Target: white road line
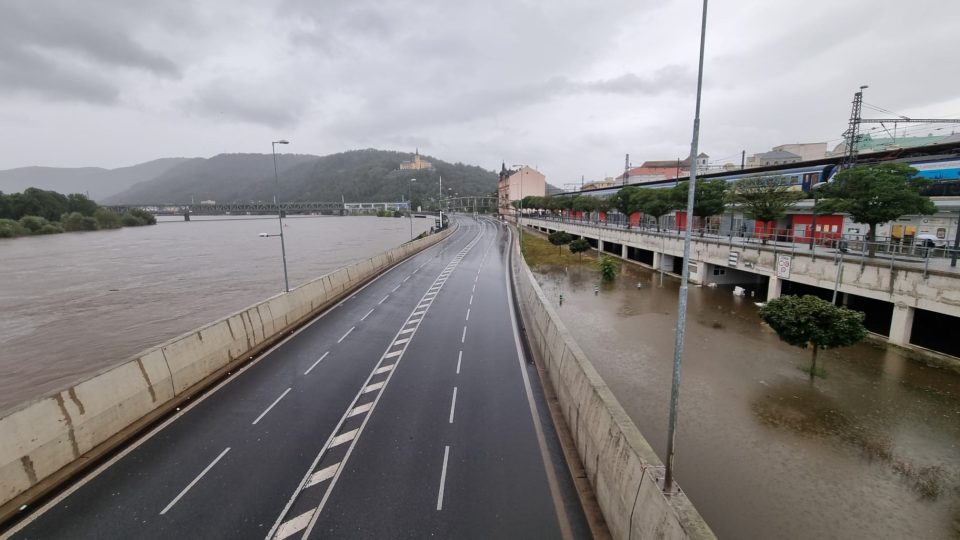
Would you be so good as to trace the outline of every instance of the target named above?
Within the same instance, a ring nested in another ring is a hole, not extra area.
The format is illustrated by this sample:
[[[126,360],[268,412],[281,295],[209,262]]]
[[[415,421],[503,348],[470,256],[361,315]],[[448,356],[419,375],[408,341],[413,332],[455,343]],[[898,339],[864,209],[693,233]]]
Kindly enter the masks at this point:
[[[347,410],[314,460],[311,466],[271,528],[271,533],[279,527],[287,513],[295,502],[302,491],[304,485],[319,462],[330,448],[330,442],[343,425],[351,409],[354,408],[363,393],[362,387],[351,405]],[[324,488],[325,492],[315,513],[303,534],[309,536],[343,471],[343,466]],[[365,416],[362,422],[358,433],[350,444],[341,463],[346,463],[355,448],[356,442],[376,408],[378,403],[384,392],[378,392],[375,396],[370,413]],[[462,250],[469,251],[479,240],[480,234]],[[397,333],[394,340],[403,333],[416,332],[417,326]],[[396,367],[388,374],[385,382],[389,382],[396,371]],[[364,384],[368,384],[373,376],[372,372]],[[403,357],[402,354],[396,361],[397,365]],[[388,351],[393,347],[392,343],[387,349]]]
[[[304,373],[305,376],[311,372],[329,353],[329,351],[327,351],[307,369]]]
[[[449,444],[445,448],[440,482],[437,503],[436,509],[438,511],[442,510],[443,499],[447,466],[448,462],[449,452]]]
[[[472,293],[469,301],[469,305],[472,305],[474,297],[474,296]]]
[[[458,355],[458,359],[457,363],[456,374],[459,374],[460,372],[462,357],[462,350],[460,350]]]
[[[465,342],[465,336],[467,328],[467,326],[464,326],[461,340],[461,344]]]
[[[378,390],[384,386],[384,382],[377,382],[379,383],[374,383],[369,385],[364,388],[363,393],[367,393],[372,392]]]
[[[312,509],[295,518],[283,523],[277,531],[275,536],[273,536],[273,540],[283,540],[305,529],[314,513],[317,509]]]
[[[410,329],[405,329],[400,332],[400,334],[404,334],[412,332],[416,329],[414,328],[408,328]]]
[[[547,449],[545,437],[536,404],[533,395],[521,344],[515,310],[516,306],[512,295],[509,274],[511,265],[507,264],[504,270],[504,281],[506,285],[506,292],[507,302],[516,352],[516,357],[535,430],[542,461],[546,475],[560,529],[561,536],[564,540],[573,538],[570,527],[570,523],[560,495],[559,485],[550,455]],[[512,232],[509,234],[511,249],[514,249]]]
[[[354,329],[356,327],[351,327],[337,342],[338,344],[342,342]]]
[[[401,344],[409,342],[411,338],[405,338],[403,339],[395,340],[393,344],[394,345],[401,345]]]
[[[417,316],[417,315],[421,315],[426,312],[426,309],[423,310],[414,312],[412,315]]]
[[[393,369],[394,365],[395,364],[388,364],[390,365],[385,365],[379,368],[372,373],[375,375],[387,372]]]
[[[449,423],[453,424],[455,409],[457,394],[457,388],[456,386],[453,388],[453,392],[448,424]]]
[[[391,292],[395,292],[400,288],[401,284],[398,284],[397,286],[393,288]]]
[[[272,403],[253,421],[251,425],[256,425],[276,404],[291,391],[291,388],[288,388]]]
[[[374,312],[375,308],[371,308],[360,320],[361,322],[365,320],[368,316]]]
[[[465,320],[468,321],[469,321],[470,313],[470,309],[469,307],[466,313],[466,317]]]
[[[402,281],[403,282],[405,282],[409,280],[410,276],[406,276]]]
[[[159,513],[163,515],[169,511],[195,484],[231,449],[227,447],[192,481]]]
[[[472,288],[472,292],[475,292],[476,286],[476,284],[474,284]]]
[[[384,302],[388,299],[390,295],[389,294],[385,296],[378,302],[378,305],[382,304]]]
[[[392,358],[398,356],[404,351],[400,350],[397,350],[399,351],[394,351],[385,355],[384,357],[385,359]]]
[[[339,461],[338,463],[327,467],[313,474],[305,487],[310,487],[333,477],[336,473],[340,465]]]
[[[352,430],[337,436],[331,441],[330,448],[334,447],[349,441],[353,440],[357,433],[359,429],[354,429]]]
[[[362,405],[356,407],[351,410],[347,417],[351,417],[359,415],[369,411],[372,406],[372,402]]]

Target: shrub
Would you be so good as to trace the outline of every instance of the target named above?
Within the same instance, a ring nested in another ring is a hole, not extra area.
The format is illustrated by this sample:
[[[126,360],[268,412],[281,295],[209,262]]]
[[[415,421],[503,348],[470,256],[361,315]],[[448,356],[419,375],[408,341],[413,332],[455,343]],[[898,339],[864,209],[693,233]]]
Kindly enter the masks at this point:
[[[16,221],[8,219],[0,219],[0,238],[11,238],[24,235],[29,234],[29,231]]]
[[[97,220],[90,216],[85,216],[77,212],[72,212],[70,213],[65,213],[61,218],[61,225],[65,231],[90,231],[98,229]]]
[[[127,212],[122,215],[120,219],[122,226],[127,227],[143,226],[147,224],[142,220],[130,212]]]
[[[616,262],[610,257],[604,255],[599,262],[599,268],[602,280],[606,282],[611,281],[615,278],[618,270]]]
[[[60,224],[56,222],[46,224],[37,231],[33,233],[37,235],[56,234],[64,233],[65,232],[63,228]]]
[[[145,210],[135,208],[128,211],[127,213],[132,215],[137,218],[141,221],[143,225],[155,225],[157,222],[155,216],[151,213]]]
[[[35,234],[43,228],[44,226],[49,224],[48,220],[42,217],[35,216],[29,215],[31,216],[23,216],[19,221],[20,225],[26,229],[32,234]]]
[[[113,229],[120,228],[122,225],[120,216],[113,212],[99,207],[94,213],[94,217],[101,229]]]

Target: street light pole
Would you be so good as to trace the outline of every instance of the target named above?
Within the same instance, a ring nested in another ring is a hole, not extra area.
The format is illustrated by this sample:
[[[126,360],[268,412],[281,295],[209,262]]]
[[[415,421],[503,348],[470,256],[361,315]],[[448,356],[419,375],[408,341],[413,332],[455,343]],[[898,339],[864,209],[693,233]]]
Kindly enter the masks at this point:
[[[285,255],[285,244],[283,227],[282,214],[279,198],[279,183],[275,148],[276,144],[281,144],[286,145],[290,143],[286,140],[272,141],[272,150],[275,173],[275,203],[277,207],[280,230],[280,235],[284,276],[285,292],[289,292],[289,284],[286,258]]]
[[[691,147],[691,159],[683,252],[683,266],[679,294],[672,382],[669,415],[666,467],[663,490],[668,494],[672,492],[674,470],[676,427],[680,380],[686,318],[689,274],[689,261],[697,169],[696,162],[698,150],[705,39],[708,0],[703,0],[703,4],[695,114]]]
[[[439,229],[443,228],[442,200],[443,199],[442,182],[442,175],[438,175],[439,177],[439,207],[438,205],[439,213]]]

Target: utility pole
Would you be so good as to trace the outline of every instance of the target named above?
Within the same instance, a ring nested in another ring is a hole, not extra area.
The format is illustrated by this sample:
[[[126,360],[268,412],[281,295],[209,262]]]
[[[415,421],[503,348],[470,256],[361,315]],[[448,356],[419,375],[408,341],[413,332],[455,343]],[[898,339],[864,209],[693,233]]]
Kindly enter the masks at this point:
[[[741,170],[744,170],[745,168],[745,150],[742,150],[741,159]]]
[[[673,490],[673,483],[675,452],[676,424],[678,411],[682,355],[683,351],[686,320],[689,274],[689,263],[696,178],[697,174],[695,163],[691,163],[686,213],[685,234],[683,248],[683,267],[679,292],[672,382],[669,415],[666,465],[663,489],[666,494],[671,494]],[[691,147],[691,160],[695,160],[698,153],[702,85],[708,0],[703,0],[703,4],[695,114]]]
[[[629,185],[629,175],[630,165],[629,156],[628,152],[625,156],[625,166],[623,178],[622,185]]]
[[[860,130],[862,106],[863,92],[868,86],[863,84],[854,95],[848,129],[843,134],[846,140],[847,145],[843,168],[848,169],[853,168],[856,164],[858,153],[858,144],[861,140]]]

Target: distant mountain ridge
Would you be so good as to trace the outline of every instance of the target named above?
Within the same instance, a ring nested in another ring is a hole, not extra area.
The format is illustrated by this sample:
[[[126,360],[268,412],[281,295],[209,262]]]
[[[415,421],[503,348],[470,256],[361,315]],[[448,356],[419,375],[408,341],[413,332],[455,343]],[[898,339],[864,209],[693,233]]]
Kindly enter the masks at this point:
[[[110,169],[96,167],[64,168],[35,166],[4,170],[0,170],[0,191],[7,193],[21,192],[30,187],[35,187],[65,194],[74,193],[85,193],[93,200],[100,201],[127,189],[140,182],[148,181],[191,159],[189,158],[162,158],[132,166]]]
[[[430,156],[421,156],[434,164],[431,169],[399,170],[400,162],[412,160],[413,154],[371,149],[364,149],[322,156],[287,154],[277,155],[279,190],[274,177],[273,160],[271,154],[222,154],[206,159],[191,159],[173,167],[154,178],[139,183],[126,190],[106,198],[103,204],[151,204],[160,203],[181,204],[211,200],[224,202],[272,201],[276,191],[283,201],[323,201],[374,202],[397,201],[413,196],[414,201],[440,197],[440,176],[446,196],[494,196],[498,175],[479,167],[460,163],[451,164]]]

